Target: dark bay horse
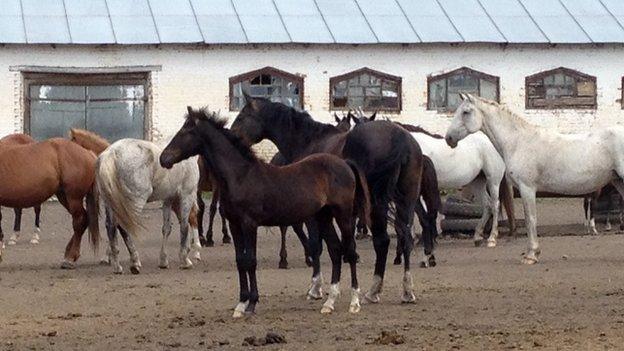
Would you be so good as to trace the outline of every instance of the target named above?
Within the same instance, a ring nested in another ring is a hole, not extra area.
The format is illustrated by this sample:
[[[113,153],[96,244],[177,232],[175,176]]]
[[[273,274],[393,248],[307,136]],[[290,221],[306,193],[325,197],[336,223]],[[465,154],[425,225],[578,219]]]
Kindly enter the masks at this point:
[[[14,145],[22,145],[35,143],[36,141],[28,135],[21,133],[14,133],[6,136],[0,139],[0,148],[6,149]],[[12,245],[16,244],[19,233],[21,229],[21,224],[22,208],[14,208],[15,217],[14,222],[14,232],[11,236],[8,242],[8,245]],[[41,206],[40,204],[33,207],[35,215],[35,231],[30,242],[32,244],[38,244],[40,239],[40,220]],[[2,219],[2,215],[0,210],[0,223]],[[1,222],[0,224],[0,234],[2,231]]]
[[[358,312],[360,308],[356,266],[358,257],[355,250],[354,233],[354,219],[357,212],[366,219],[369,214],[369,201],[366,182],[355,166],[333,155],[314,155],[284,167],[277,167],[259,160],[248,146],[223,126],[227,121],[205,110],[194,110],[189,107],[186,121],[160,156],[160,162],[163,167],[170,168],[176,163],[195,155],[201,154],[216,177],[221,194],[221,202],[230,225],[236,253],[236,262],[239,274],[240,298],[233,315],[237,318],[254,312],[258,299],[256,272],[257,261],[256,256],[257,230],[259,226],[294,225],[314,216],[328,245],[333,268],[330,294],[321,311],[326,314],[334,310],[334,303],[339,294],[339,283],[342,257],[350,264],[352,293],[350,312]],[[335,218],[341,232],[342,243],[334,231],[328,229]]]
[[[73,235],[66,247],[64,261],[61,268],[73,268],[80,255],[80,245],[82,236],[88,227],[90,242],[95,250],[99,244],[98,207],[97,187],[95,185],[95,155],[69,140],[61,138],[53,138],[41,142],[14,146],[8,149],[0,148],[0,205],[15,208],[25,208],[39,205],[54,195],[72,216]],[[86,198],[87,209],[83,208],[83,202]],[[0,243],[4,240],[0,232]]]
[[[404,275],[402,301],[413,302],[415,298],[410,271],[410,257],[413,246],[413,238],[411,232],[415,208],[420,205],[421,178],[423,173],[423,160],[420,147],[407,131],[391,123],[380,121],[357,126],[349,132],[342,132],[332,125],[317,122],[308,114],[282,104],[259,98],[252,98],[245,94],[247,104],[241,111],[232,125],[232,131],[254,145],[264,139],[271,140],[290,163],[315,153],[330,153],[355,163],[365,174],[369,185],[372,205],[371,227],[376,255],[376,260],[373,285],[364,297],[371,302],[378,302],[384,276],[390,239],[387,232],[388,213],[390,201],[396,203],[395,226],[398,236],[402,237],[404,261]],[[314,260],[313,269],[312,287],[308,292],[308,297],[319,298],[321,280],[319,258],[321,247],[319,236],[314,223],[308,221],[309,247]],[[433,261],[433,239],[425,230],[422,235],[429,237],[425,241],[425,254]]]

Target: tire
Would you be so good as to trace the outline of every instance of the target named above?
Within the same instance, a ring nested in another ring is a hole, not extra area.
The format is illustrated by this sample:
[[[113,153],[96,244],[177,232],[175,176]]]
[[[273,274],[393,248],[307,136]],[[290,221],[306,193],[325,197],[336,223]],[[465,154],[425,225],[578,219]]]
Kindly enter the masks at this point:
[[[479,218],[483,216],[484,210],[483,206],[472,203],[449,201],[448,200],[444,202],[441,213],[442,212],[445,216],[450,217],[457,216],[462,217],[475,218]]]
[[[443,233],[456,233],[456,232],[473,234],[474,231],[480,220],[479,218],[469,219],[450,219],[444,218],[441,222],[440,226]],[[486,225],[484,232],[489,233],[491,229],[491,218]]]

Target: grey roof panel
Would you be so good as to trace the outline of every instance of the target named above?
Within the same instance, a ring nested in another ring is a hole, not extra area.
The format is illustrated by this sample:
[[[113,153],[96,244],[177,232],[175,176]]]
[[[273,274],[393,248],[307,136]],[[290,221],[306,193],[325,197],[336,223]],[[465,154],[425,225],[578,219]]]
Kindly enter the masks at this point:
[[[271,0],[233,0],[234,6],[239,16],[240,21],[250,43],[286,43],[291,41],[289,36],[275,7]]]
[[[470,42],[505,42],[506,40],[501,34],[490,19],[477,0],[438,0],[441,5],[450,19],[461,34],[465,41]]]
[[[354,0],[315,0],[334,38],[337,43],[377,43],[378,41]]]
[[[616,20],[600,2],[599,0],[566,0],[563,4],[577,21],[594,42],[608,43],[624,41],[624,31],[621,26]]]
[[[184,1],[173,2],[170,0],[149,0],[151,9],[158,32],[161,43],[185,43],[202,42],[203,39],[196,21],[190,2]]]
[[[64,6],[61,0],[22,0],[22,6],[24,17],[24,21],[26,32],[26,36],[28,43],[71,43]]]
[[[552,43],[587,43],[592,41],[583,30],[570,15],[559,0],[520,0],[531,16]]]
[[[156,44],[160,42],[154,23],[150,7],[146,0],[107,0],[109,10],[116,38],[118,43],[127,44]]]
[[[396,0],[400,5],[406,14],[410,22],[418,35],[423,42],[462,42],[463,38],[459,34],[436,0],[423,0],[419,1],[405,0]]]
[[[231,0],[191,0],[192,7],[197,19],[203,38],[206,43],[248,43],[247,39],[233,5]]]
[[[25,43],[26,39],[25,34],[21,8],[19,0],[5,0],[2,4],[2,9],[0,13],[0,43]]]
[[[547,43],[548,39],[544,35],[520,3],[516,0],[479,0],[500,31],[510,43]]]
[[[275,0],[274,2],[280,14],[288,32],[293,42],[300,43],[334,43],[333,38],[313,0],[301,0],[297,1],[287,0]]]
[[[409,22],[396,2],[371,0],[356,0],[376,36],[380,42],[395,43],[408,43],[421,42],[412,28]]]
[[[72,43],[83,44],[110,44],[116,42],[109,16],[106,4],[104,0],[92,0],[88,1],[80,0],[64,0]]]
[[[193,10],[196,15],[224,15],[229,16],[231,15],[236,16],[236,12],[231,1],[232,0],[190,0]]]

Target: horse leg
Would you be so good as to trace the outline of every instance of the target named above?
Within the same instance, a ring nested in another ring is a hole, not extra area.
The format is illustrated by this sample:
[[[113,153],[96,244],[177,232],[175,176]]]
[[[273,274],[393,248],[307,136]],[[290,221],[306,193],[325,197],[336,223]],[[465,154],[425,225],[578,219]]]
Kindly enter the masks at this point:
[[[13,246],[11,245],[16,245],[17,243],[21,228],[21,219],[22,209],[20,208],[13,208],[15,216],[13,232],[10,237],[8,243],[8,245]]]
[[[215,196],[215,191],[213,191],[212,196],[212,197],[209,209],[209,219],[208,228],[205,234],[206,241],[205,246],[209,247],[213,247],[214,245],[213,234],[213,227],[215,215],[217,210],[218,200]]]
[[[492,218],[492,225],[490,234],[487,240],[487,247],[495,247],[497,242],[497,238],[499,234],[498,227],[499,216],[500,210],[500,201],[499,197],[500,185],[500,181],[491,181],[488,179],[487,187],[488,187],[489,196],[485,197],[490,199],[488,199],[487,207],[484,208],[484,212],[486,209],[490,211]]]
[[[199,239],[202,246],[207,247],[207,241],[203,231],[203,220],[205,209],[205,202],[203,201],[202,192],[201,190],[198,190],[197,194],[198,214],[198,221]]]
[[[360,295],[360,290],[357,275],[357,264],[359,257],[356,251],[356,244],[354,236],[354,229],[355,221],[351,211],[340,211],[334,216],[341,233],[343,253],[344,261],[350,265],[351,279],[351,298],[349,310],[350,313],[357,313],[361,310]]]
[[[256,254],[257,242],[257,227],[253,228],[249,227],[245,232],[246,246],[245,250],[246,254],[246,264],[249,283],[249,303],[245,310],[245,315],[251,315],[255,314],[255,308],[259,300],[259,296],[256,273],[257,267],[257,258]]]
[[[107,207],[106,212],[106,218],[105,225],[107,233],[109,243],[108,254],[108,258],[110,263],[113,268],[113,274],[121,274],[123,271],[123,269],[119,262],[119,257],[118,259],[119,252],[116,231],[118,227],[112,217],[111,212]]]
[[[334,228],[333,225],[331,213],[328,208],[323,208],[315,217],[318,223],[320,235],[325,240],[332,265],[331,283],[327,300],[323,305],[321,309],[321,313],[326,314],[334,311],[334,304],[340,293],[340,282],[342,262],[341,261],[342,245]]]
[[[537,263],[540,252],[536,226],[537,222],[536,207],[536,190],[522,183],[518,183],[519,189],[523,204],[526,225],[529,242],[528,250],[522,260],[522,264],[533,264]]]
[[[421,260],[420,267],[423,268],[435,267],[436,265],[435,257],[433,253],[434,247],[433,243],[436,235],[436,222],[437,212],[433,207],[425,209],[419,198],[414,207],[416,213],[422,228],[422,232],[423,256]],[[406,244],[403,239],[403,236],[398,235],[397,240],[397,259],[401,264],[401,257],[399,256],[399,252],[403,255],[403,249]],[[395,230],[399,233],[401,231],[398,220],[395,224]],[[408,229],[411,233],[412,228],[411,224]],[[433,213],[429,215],[428,211]]]
[[[245,239],[240,225],[236,222],[230,222],[230,229],[232,234],[236,257],[236,263],[239,276],[239,301],[234,310],[232,317],[235,318],[239,318],[243,316],[249,304],[249,299],[250,295],[249,290],[248,277],[245,263]]]
[[[617,179],[612,181],[612,183],[616,189],[619,195],[620,199],[620,229],[624,231],[624,224],[622,221],[623,217],[624,209],[622,205],[624,200],[623,201],[624,195],[624,183],[622,179]]]
[[[286,226],[280,226],[281,239],[280,256],[280,260],[278,264],[278,268],[281,269],[287,269],[288,267],[287,257],[286,240],[286,236],[288,227]]]
[[[80,197],[68,197],[64,192],[59,192],[57,196],[61,202],[71,214],[74,233],[66,247],[64,263],[63,261],[61,268],[66,269],[73,269],[77,260],[80,256],[80,246],[82,237],[88,225],[87,213],[83,206],[83,199]]]
[[[321,237],[319,231],[319,226],[316,219],[312,219],[306,222],[306,226],[308,230],[308,244],[309,252],[312,258],[312,264],[313,272],[310,287],[307,293],[307,299],[313,299],[317,300],[323,298],[322,286],[323,280],[320,268],[320,256],[322,249]]]
[[[231,243],[231,238],[228,232],[227,225],[227,221],[226,216],[225,216],[223,207],[219,204],[219,213],[221,217],[222,221],[222,242],[223,244],[227,244]]]
[[[189,221],[189,216],[193,206],[193,202],[186,200],[181,201],[176,213],[179,222],[180,230],[180,245],[179,258],[181,263],[180,265],[180,269],[188,269],[192,268],[193,264],[189,257],[190,252]]]
[[[40,221],[41,205],[36,205],[38,206],[34,206],[35,220],[35,232],[34,232],[31,240],[30,243],[35,245],[40,243],[40,232],[41,234],[40,225]]]
[[[597,228],[596,230],[595,213],[594,207],[596,206],[599,196],[599,192],[598,192],[594,194],[593,194],[589,204],[589,228],[591,229],[591,233],[589,234],[597,235],[598,233]],[[607,223],[609,217],[610,205],[608,205],[607,216]]]
[[[199,235],[198,222],[198,209],[196,205],[192,205],[191,209],[189,213],[188,220],[189,228],[191,236],[190,241],[191,241],[192,257],[197,261],[201,261],[201,247],[202,247]]]
[[[587,234],[591,233],[590,232],[590,227],[589,220],[591,216],[590,209],[591,197],[587,196],[583,199],[584,218],[585,216],[584,225]]]
[[[131,263],[130,270],[132,274],[139,274],[142,266],[139,256],[138,251],[137,251],[132,238],[126,230],[119,226],[117,227],[129,253],[131,259]]]
[[[301,244],[304,249],[305,261],[307,266],[310,267],[312,266],[312,259],[310,253],[309,247],[308,238],[303,229],[303,225],[304,224],[301,223],[294,225],[292,227],[293,230],[296,234],[301,243]]]
[[[172,229],[171,218],[171,202],[163,202],[162,213],[163,219],[161,248],[159,260],[159,268],[163,269],[167,269],[169,267],[168,256],[166,250],[166,244]]]
[[[367,227],[362,220],[363,219],[358,218],[356,228],[356,239],[360,240],[365,239],[368,237],[368,229]]]
[[[473,242],[476,247],[480,246],[483,240],[483,236],[486,225],[491,213],[490,202],[489,197],[487,193],[486,182],[483,177],[478,177],[469,184],[466,188],[469,188],[471,193],[480,200],[483,208],[483,213],[475,229],[473,237]],[[492,194],[489,195],[493,196]]]
[[[372,286],[364,296],[365,301],[372,303],[378,303],[380,300],[380,294],[382,290],[389,244],[390,240],[387,231],[387,222],[388,202],[374,205],[371,211],[371,229],[373,237],[373,243],[376,254],[376,259]]]
[[[2,262],[2,255],[4,248],[5,250],[4,237],[4,233],[3,233],[1,224],[2,218],[1,207],[0,209],[0,262]]]

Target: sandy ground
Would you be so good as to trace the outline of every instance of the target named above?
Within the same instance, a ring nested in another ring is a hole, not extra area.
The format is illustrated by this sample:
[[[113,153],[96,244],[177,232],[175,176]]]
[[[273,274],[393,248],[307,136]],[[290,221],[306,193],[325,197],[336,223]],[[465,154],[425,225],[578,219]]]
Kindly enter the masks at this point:
[[[44,206],[42,243],[34,248],[28,242],[33,217],[30,209],[24,216],[25,232],[17,246],[7,248],[5,260],[0,265],[0,350],[132,350],[251,349],[255,346],[242,346],[246,337],[263,337],[268,331],[284,336],[286,343],[256,347],[269,350],[283,350],[436,349],[558,349],[583,350],[624,348],[624,237],[613,232],[598,236],[558,236],[542,238],[542,260],[537,266],[521,266],[519,262],[526,243],[524,237],[502,240],[496,249],[475,248],[469,240],[441,239],[437,250],[438,266],[431,269],[414,268],[413,275],[418,297],[416,304],[399,304],[402,268],[389,265],[382,302],[377,305],[365,305],[357,316],[348,313],[348,279],[343,279],[343,294],[333,315],[326,316],[319,313],[322,302],[304,300],[311,272],[304,265],[302,251],[293,235],[289,238],[290,270],[277,270],[279,232],[261,230],[259,245],[259,282],[261,297],[256,316],[233,321],[230,317],[238,295],[238,284],[232,246],[219,246],[202,249],[203,260],[188,272],[177,269],[177,235],[175,230],[169,244],[172,267],[166,271],[157,268],[161,224],[158,211],[148,211],[150,233],[144,233],[138,243],[144,267],[140,275],[113,275],[110,267],[100,265],[85,241],[77,269],[69,271],[59,269],[64,246],[69,238],[70,218],[55,202]],[[540,232],[552,234],[582,234],[582,212],[579,200],[543,200],[539,205]],[[374,254],[370,240],[357,243],[362,261],[359,270],[362,287],[369,288]],[[405,343],[393,346],[378,346],[376,340],[384,331],[399,334],[392,340]],[[5,232],[14,216],[4,209]],[[323,271],[330,276],[327,253],[323,255]],[[128,265],[126,249],[122,253],[126,272]]]

